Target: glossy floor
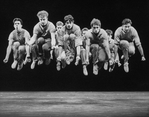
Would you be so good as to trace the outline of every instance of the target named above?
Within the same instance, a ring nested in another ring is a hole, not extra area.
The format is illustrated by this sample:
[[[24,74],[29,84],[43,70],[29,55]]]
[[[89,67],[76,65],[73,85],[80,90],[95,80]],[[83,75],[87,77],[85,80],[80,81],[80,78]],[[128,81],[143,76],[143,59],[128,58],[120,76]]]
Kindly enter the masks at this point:
[[[148,117],[149,111],[149,92],[0,92],[0,117]]]

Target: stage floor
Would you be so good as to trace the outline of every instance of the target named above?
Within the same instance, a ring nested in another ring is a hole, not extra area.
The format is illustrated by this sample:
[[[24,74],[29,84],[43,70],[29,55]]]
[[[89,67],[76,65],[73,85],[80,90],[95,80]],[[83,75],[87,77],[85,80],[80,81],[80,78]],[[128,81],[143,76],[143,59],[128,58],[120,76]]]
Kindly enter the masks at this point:
[[[0,117],[149,117],[149,92],[0,92]]]

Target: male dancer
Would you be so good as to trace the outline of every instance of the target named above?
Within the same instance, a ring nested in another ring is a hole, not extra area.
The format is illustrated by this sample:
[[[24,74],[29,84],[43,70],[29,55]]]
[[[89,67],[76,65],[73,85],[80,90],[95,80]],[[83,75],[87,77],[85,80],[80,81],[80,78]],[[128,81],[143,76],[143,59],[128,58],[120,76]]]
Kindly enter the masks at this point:
[[[65,46],[64,33],[64,31],[62,29],[64,24],[62,23],[64,22],[58,21],[56,24],[56,30],[55,35],[56,43],[56,47],[54,51],[55,52],[56,62],[57,62],[56,67],[58,71],[61,69],[61,64],[62,62],[62,67],[63,69],[66,65],[65,60],[66,59],[65,50],[66,46],[65,48],[66,44]]]
[[[98,70],[101,69],[101,68],[106,61],[110,59],[110,52],[109,47],[108,38],[107,34],[105,30],[101,28],[101,23],[99,19],[96,19],[94,17],[90,24],[91,26],[91,28],[88,32],[87,30],[86,37],[86,38],[90,40],[89,43],[91,43],[87,45],[90,45],[86,48],[88,48],[87,51],[91,51],[93,62],[93,74],[98,75]]]
[[[76,50],[76,60],[75,64],[77,65],[80,59],[80,52],[81,38],[80,40],[81,36],[81,30],[79,26],[74,23],[74,19],[72,15],[66,15],[64,18],[65,25],[64,25],[63,29],[65,32],[64,38],[66,42],[67,46],[68,44],[67,48],[68,46],[67,50],[69,50],[68,54],[70,51],[71,57],[69,58],[72,58],[67,60],[66,58],[67,64],[70,64],[71,61],[72,63],[74,56]],[[67,55],[67,52],[66,53]]]
[[[122,26],[118,27],[115,32],[114,36],[115,42],[116,40],[118,44],[119,42],[119,46],[123,53],[124,59],[124,70],[125,72],[129,72],[129,64],[128,66],[129,57],[134,54],[135,54],[135,48],[134,44],[136,45],[140,53],[142,58],[140,59],[143,61],[147,60],[145,58],[143,49],[141,43],[138,33],[134,27],[132,25],[132,21],[130,19],[126,18],[122,21]]]
[[[22,29],[23,23],[22,19],[18,18],[14,18],[13,22],[14,26],[14,30],[11,32],[8,38],[8,40],[9,42],[7,47],[5,59],[2,61],[5,63],[7,63],[12,50],[13,50],[13,58],[14,60],[11,66],[12,69],[15,69],[18,63],[18,65],[17,70],[21,70],[23,67],[24,57],[26,53],[26,60],[24,61],[29,61],[30,57],[30,49],[28,45],[27,45],[30,39],[30,35],[28,31],[23,28]]]
[[[33,36],[31,38],[31,42],[30,40],[29,44],[32,45],[33,61],[31,65],[31,69],[34,69],[37,59],[38,56],[38,65],[42,64],[44,59],[45,59],[45,64],[48,65],[49,65],[49,64],[51,60],[50,56],[50,52],[53,48],[55,45],[55,26],[52,22],[48,21],[48,17],[49,15],[47,11],[43,10],[37,13],[37,18],[38,16],[39,21],[34,27],[33,32]]]

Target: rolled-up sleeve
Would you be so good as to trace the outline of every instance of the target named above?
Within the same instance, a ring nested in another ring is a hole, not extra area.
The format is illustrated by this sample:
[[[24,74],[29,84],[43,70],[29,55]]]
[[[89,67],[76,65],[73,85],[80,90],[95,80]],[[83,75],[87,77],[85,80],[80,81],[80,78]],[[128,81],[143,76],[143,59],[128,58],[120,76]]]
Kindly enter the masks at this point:
[[[121,41],[120,40],[120,28],[116,29],[116,30],[114,34],[114,40],[117,42]]]

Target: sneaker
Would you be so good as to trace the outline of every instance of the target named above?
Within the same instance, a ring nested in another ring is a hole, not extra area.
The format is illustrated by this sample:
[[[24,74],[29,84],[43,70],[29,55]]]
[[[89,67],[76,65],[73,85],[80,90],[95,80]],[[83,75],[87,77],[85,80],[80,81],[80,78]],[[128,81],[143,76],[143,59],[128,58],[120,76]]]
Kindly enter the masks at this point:
[[[49,65],[51,61],[51,58],[45,60],[45,65]]]
[[[118,67],[122,66],[121,65],[120,61],[118,60],[117,60],[114,62],[118,64]]]
[[[93,56],[92,55],[90,51],[89,53],[89,57]]]
[[[124,65],[124,70],[125,72],[129,72],[129,67],[128,62],[125,62]]]
[[[38,62],[38,66],[39,65],[43,64],[43,62],[42,58],[39,58]]]
[[[109,71],[110,72],[114,71],[113,70],[110,66]]]
[[[114,61],[113,60],[109,60],[109,64],[110,66],[114,64]]]
[[[79,63],[80,57],[78,56],[77,55],[75,65],[77,66]]]
[[[17,59],[16,61],[15,59],[11,66],[12,69],[15,69],[17,65],[18,61],[17,63]]]
[[[71,63],[69,59],[66,59],[66,60],[67,65],[71,65],[69,64]]]
[[[97,65],[93,65],[93,73],[94,75],[98,75],[98,66]]]
[[[19,64],[18,65],[17,69],[18,71],[22,69],[23,67],[24,62],[23,61]]]
[[[122,54],[121,59],[124,59],[124,55],[123,56]]]
[[[57,58],[58,61],[61,61],[61,57],[59,55]]]
[[[118,65],[119,68],[121,65],[121,63],[120,62],[117,63]]]
[[[60,62],[57,62],[56,68],[58,72],[59,70],[60,72],[61,67],[60,66]]]
[[[50,53],[50,59],[53,59],[53,50],[51,50]]]
[[[104,70],[107,70],[108,68],[108,62],[105,62],[104,65]]]
[[[86,65],[89,65],[89,60],[86,60]]]
[[[36,61],[34,59],[31,65],[31,69],[34,69],[36,64]]]
[[[109,67],[109,72],[112,72],[113,71],[115,67],[115,63]]]
[[[62,68],[65,68],[66,66],[66,62],[63,58],[61,61],[62,65]]]
[[[31,62],[30,56],[28,56],[25,58],[24,65],[28,64],[27,63],[27,62]]]
[[[83,73],[86,77],[88,75],[88,71],[87,70],[86,65],[83,65]]]

